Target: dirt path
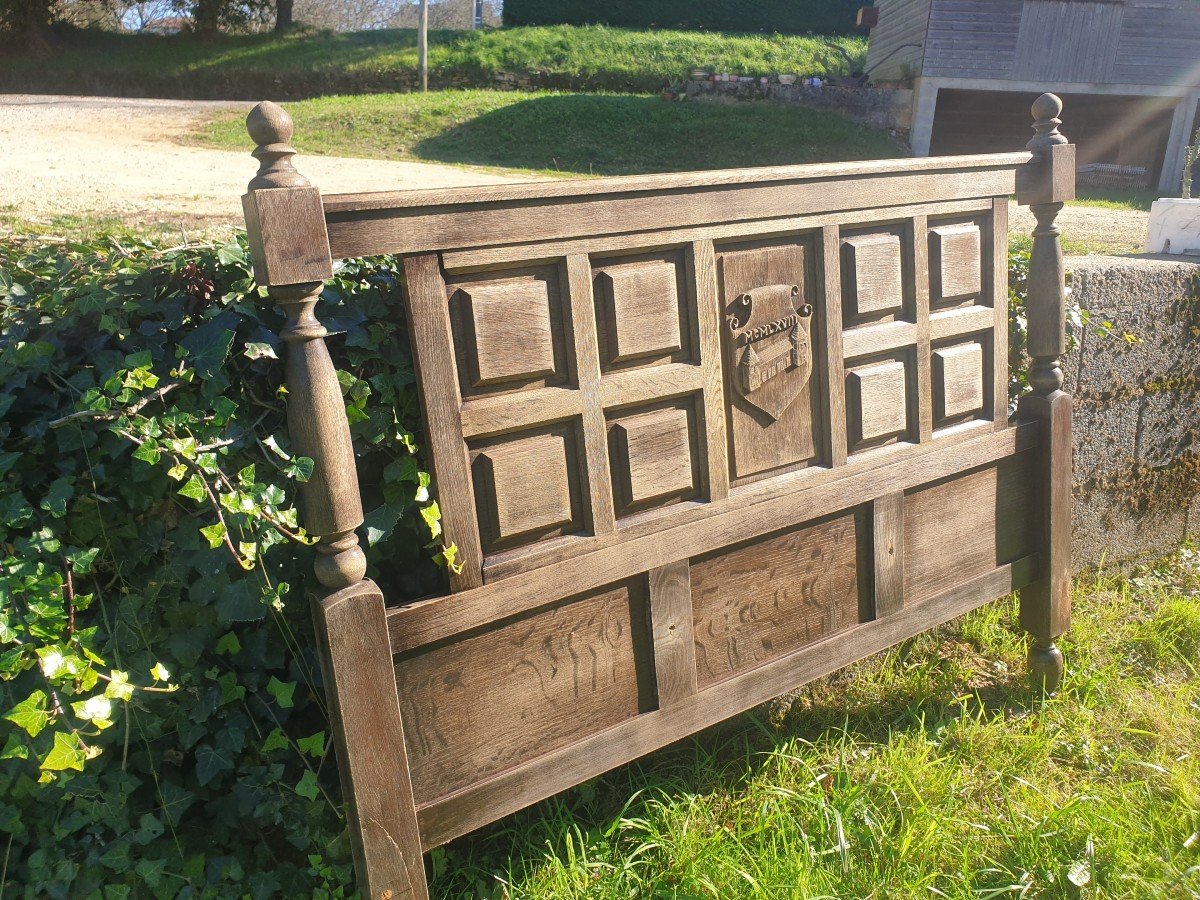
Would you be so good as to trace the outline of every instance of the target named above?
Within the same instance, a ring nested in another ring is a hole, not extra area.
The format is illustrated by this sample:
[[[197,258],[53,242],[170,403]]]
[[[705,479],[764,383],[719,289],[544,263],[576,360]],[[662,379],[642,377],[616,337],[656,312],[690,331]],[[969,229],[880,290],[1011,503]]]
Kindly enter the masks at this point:
[[[181,225],[190,231],[241,222],[240,195],[255,169],[248,140],[246,154],[190,146],[188,136],[216,109],[248,110],[251,103],[155,100],[0,94],[0,212],[18,219],[49,223],[61,216],[117,218],[130,225]],[[532,176],[422,163],[302,156],[298,167],[325,192],[461,186],[527,180]],[[1148,218],[1143,212],[1067,206],[1059,218],[1066,238],[1106,253],[1140,251]],[[1010,216],[1013,232],[1030,234],[1034,217],[1013,205]]]
[[[18,95],[0,96],[0,211],[24,220],[50,222],[60,216],[116,217],[129,224],[181,224],[190,229],[241,222],[240,196],[256,168],[248,140],[245,154],[186,145],[187,136],[216,109],[248,110],[252,104],[244,103]],[[448,187],[525,180],[526,176],[419,163],[303,156],[298,166],[325,193],[359,190]]]
[[[1149,212],[1137,210],[1066,205],[1058,217],[1058,224],[1069,252],[1074,252],[1076,245],[1083,244],[1092,253],[1117,254],[1139,253],[1143,251],[1147,234]],[[1035,223],[1032,213],[1027,209],[1010,202],[1010,233],[1030,236]]]

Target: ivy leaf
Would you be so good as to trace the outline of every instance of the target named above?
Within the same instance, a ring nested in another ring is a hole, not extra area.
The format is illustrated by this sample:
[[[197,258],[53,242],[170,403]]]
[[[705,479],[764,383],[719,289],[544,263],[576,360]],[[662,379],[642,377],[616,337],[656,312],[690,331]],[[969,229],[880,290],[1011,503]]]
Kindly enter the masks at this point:
[[[285,709],[293,707],[294,703],[293,697],[296,687],[296,682],[283,682],[274,676],[272,676],[267,685],[267,691],[273,696],[280,707]]]
[[[198,474],[193,474],[185,484],[176,492],[181,495],[197,501],[204,501],[206,494],[202,480]]]
[[[4,718],[12,722],[27,732],[30,737],[36,737],[46,726],[50,721],[51,715],[47,710],[47,695],[43,690],[33,691],[24,701],[16,705],[5,714]]]
[[[214,652],[219,655],[235,655],[241,651],[242,647],[237,635],[233,632],[228,632],[217,641],[214,647]]]
[[[199,327],[190,333],[181,342],[181,346],[188,352],[188,358],[198,377],[205,380],[213,378],[222,367],[230,351],[235,332],[218,319]]]
[[[41,763],[41,770],[46,771],[61,771],[70,770],[83,771],[86,754],[81,741],[75,734],[66,732],[55,732],[53,745]]]
[[[90,573],[95,559],[99,552],[99,548],[88,548],[90,549],[74,550],[67,554],[67,559],[70,561],[72,570],[76,575],[85,575]]]
[[[290,745],[286,737],[280,728],[275,728],[270,733],[261,746],[261,752],[266,753],[281,749],[288,749]]]
[[[196,776],[201,787],[206,785],[223,772],[233,771],[234,766],[232,754],[227,751],[216,748],[208,744],[202,744],[196,748]]]
[[[325,755],[325,733],[323,730],[306,738],[301,738],[296,741],[298,747],[300,751],[308,753],[311,757],[319,758]]]
[[[247,342],[244,348],[243,355],[252,360],[256,360],[265,358],[274,359],[278,359],[275,349],[268,343],[264,342]]]
[[[28,759],[29,749],[24,742],[19,739],[16,732],[11,732],[2,751],[0,751],[0,759],[9,759],[13,758]]]
[[[216,549],[222,546],[225,537],[227,533],[226,526],[220,522],[199,528],[200,533],[204,536],[208,543],[210,549]]]
[[[431,539],[435,540],[441,535],[442,531],[440,516],[440,509],[436,501],[427,506],[420,508],[420,515],[425,522],[430,532]]]
[[[217,253],[218,261],[223,265],[229,265],[244,264],[246,261],[245,253],[240,244],[235,241],[218,248]]]
[[[135,688],[129,682],[128,674],[122,671],[112,670],[110,674],[110,680],[105,691],[105,696],[115,700],[128,701],[132,696]]]
[[[295,788],[297,794],[311,801],[315,800],[319,794],[316,775],[310,770],[306,770],[301,779]]]

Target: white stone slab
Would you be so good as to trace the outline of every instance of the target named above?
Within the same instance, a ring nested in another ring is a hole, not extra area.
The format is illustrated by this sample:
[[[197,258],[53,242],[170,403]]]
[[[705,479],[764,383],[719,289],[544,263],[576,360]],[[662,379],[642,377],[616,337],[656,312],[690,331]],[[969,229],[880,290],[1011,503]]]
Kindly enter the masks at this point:
[[[1154,201],[1150,213],[1146,252],[1179,254],[1187,252],[1200,253],[1200,199],[1165,198]]]

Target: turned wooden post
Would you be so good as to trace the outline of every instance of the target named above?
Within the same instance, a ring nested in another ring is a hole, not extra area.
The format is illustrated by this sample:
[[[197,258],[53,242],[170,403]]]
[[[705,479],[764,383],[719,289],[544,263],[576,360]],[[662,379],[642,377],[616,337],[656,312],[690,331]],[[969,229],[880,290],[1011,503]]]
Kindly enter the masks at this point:
[[[340,740],[337,749],[342,788],[348,803],[359,891],[375,900],[428,900],[426,883],[382,594],[366,577],[366,560],[356,532],[363,515],[350,432],[340,385],[315,309],[325,281],[333,272],[321,194],[293,167],[292,120],[280,106],[261,102],[246,118],[260,168],[243,199],[255,275],[287,317],[280,336],[286,344],[287,413],[294,453],[314,460],[313,474],[300,488],[304,528],[319,539],[314,570],[321,586],[313,610],[321,645],[325,687]]]
[[[1029,654],[1031,675],[1036,691],[1054,692],[1063,675],[1063,657],[1054,640],[1069,628],[1071,605],[1072,440],[1071,431],[1072,397],[1063,390],[1061,359],[1066,350],[1065,309],[1067,292],[1057,217],[1066,200],[1074,198],[1074,148],[1058,130],[1063,102],[1050,92],[1039,97],[1032,106],[1035,136],[1026,145],[1035,158],[1018,181],[1018,202],[1030,206],[1035,219],[1028,285],[1028,351],[1032,361],[1029,377],[1032,392],[1019,402],[1019,417],[1041,423],[1036,479],[1041,555],[1041,578],[1021,591],[1021,624],[1033,636]]]

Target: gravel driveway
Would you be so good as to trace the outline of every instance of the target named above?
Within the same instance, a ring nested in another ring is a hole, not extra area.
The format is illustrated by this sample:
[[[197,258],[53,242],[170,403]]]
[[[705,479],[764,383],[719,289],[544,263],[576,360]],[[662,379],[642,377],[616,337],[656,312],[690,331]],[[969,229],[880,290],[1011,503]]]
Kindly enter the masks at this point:
[[[18,95],[0,96],[0,211],[27,220],[48,221],[59,215],[115,216],[130,224],[180,224],[190,229],[241,222],[240,196],[257,169],[248,137],[245,154],[186,145],[188,136],[217,109],[250,109],[251,103]],[[531,177],[420,163],[301,156],[296,166],[325,192],[445,187],[527,180]]]
[[[248,139],[245,154],[190,146],[188,136],[217,109],[250,109],[251,103],[21,95],[0,96],[0,211],[21,219],[47,222],[60,215],[114,216],[130,224],[157,225],[178,224],[190,232],[241,222],[240,196],[256,168]],[[532,176],[421,163],[304,156],[297,163],[301,171],[325,192],[445,187],[527,180]],[[1068,206],[1058,218],[1065,238],[1108,253],[1141,250],[1148,215],[1143,212]],[[1013,232],[1028,234],[1034,225],[1031,213],[1013,206],[1010,217]]]

